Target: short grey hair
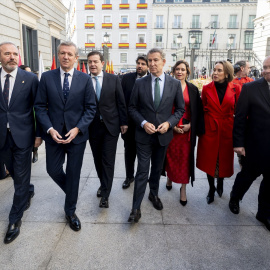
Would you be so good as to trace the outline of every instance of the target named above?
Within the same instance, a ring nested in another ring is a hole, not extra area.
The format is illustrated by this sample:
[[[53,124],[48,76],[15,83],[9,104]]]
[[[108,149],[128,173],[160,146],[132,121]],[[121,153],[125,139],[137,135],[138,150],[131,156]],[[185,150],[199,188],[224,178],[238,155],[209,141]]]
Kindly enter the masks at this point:
[[[164,59],[165,59],[166,55],[163,51],[162,49],[156,48],[152,48],[152,49],[148,51],[147,56],[148,59],[149,54],[158,53],[160,53],[161,58]]]
[[[60,51],[60,47],[63,46],[73,46],[75,49],[75,56],[79,55],[78,54],[78,49],[76,45],[76,44],[71,41],[64,41],[60,43],[57,48],[57,55]]]
[[[0,53],[1,51],[1,47],[4,45],[13,45],[16,49],[17,47],[13,42],[9,42],[7,41],[5,42],[0,43]]]

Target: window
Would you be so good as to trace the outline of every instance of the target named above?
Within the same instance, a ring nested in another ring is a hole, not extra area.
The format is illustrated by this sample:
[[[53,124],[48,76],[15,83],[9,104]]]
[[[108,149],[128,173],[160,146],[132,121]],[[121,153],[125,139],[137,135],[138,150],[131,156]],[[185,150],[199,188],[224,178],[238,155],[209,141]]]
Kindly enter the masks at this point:
[[[87,4],[93,4],[94,1],[92,0],[87,0],[86,3]]]
[[[94,20],[93,16],[87,16],[87,23],[93,23],[94,21]]]
[[[32,71],[38,71],[39,67],[38,58],[38,45],[37,30],[35,30],[25,25],[22,25],[23,40],[24,58],[24,64],[29,66],[30,67]],[[58,60],[56,50],[55,50],[54,54],[56,55],[56,59]],[[58,40],[57,47],[60,43],[60,41]],[[59,67],[59,63],[57,60],[58,65]]]
[[[221,0],[209,0],[212,2],[221,2]]]
[[[166,1],[164,0],[156,0],[156,3],[164,3]]]
[[[177,44],[177,38],[179,34],[173,34],[173,38],[172,49],[176,49],[180,48],[180,45],[182,44]]]
[[[156,15],[156,28],[164,28],[163,17],[163,15]]]
[[[174,28],[181,28],[181,15],[174,15],[173,29]]]
[[[218,15],[211,15],[211,28],[215,28],[213,29],[219,28],[218,25]]]
[[[249,15],[249,18],[247,28],[253,29],[254,28],[254,24],[253,20],[254,20],[256,16],[254,15]]]
[[[138,15],[138,22],[141,23],[145,23],[146,20],[144,15],[140,15],[139,17]]]
[[[111,16],[104,16],[104,23],[111,23]]]
[[[127,53],[120,53],[120,63],[127,63]]]
[[[87,34],[87,43],[95,43],[94,40],[94,34]]]
[[[184,2],[184,0],[174,0],[175,4],[176,3]]]
[[[124,4],[128,4],[128,0],[121,0],[121,3]]]
[[[121,16],[121,23],[128,23],[128,17],[126,16]]]
[[[202,0],[192,0],[192,2],[202,2]]]
[[[163,36],[158,34],[157,36],[156,34],[156,42],[162,42]]]
[[[228,28],[232,28],[233,29],[238,28],[237,23],[237,15],[230,15],[228,26]]]
[[[145,34],[138,34],[138,43],[146,43],[145,40]]]
[[[192,18],[191,28],[200,28],[200,15],[193,15]]]
[[[120,37],[120,43],[128,43],[128,35],[126,34],[121,34]]]
[[[146,0],[140,0],[139,3],[142,4],[146,3]]]
[[[190,31],[189,34],[189,40],[188,38],[189,46],[190,50],[191,49],[193,45],[193,48],[195,48],[199,49],[200,47],[200,45],[202,41],[202,32],[200,31]],[[190,42],[190,38],[193,34],[196,38],[195,44],[192,45]]]
[[[156,42],[154,47],[163,48],[163,42],[162,44],[163,40],[163,36],[161,34],[157,34],[156,37]]]
[[[253,42],[254,32],[252,31],[246,31],[245,34],[245,49],[248,50],[252,50],[253,46]]]
[[[104,4],[110,4],[110,0],[104,0]]]

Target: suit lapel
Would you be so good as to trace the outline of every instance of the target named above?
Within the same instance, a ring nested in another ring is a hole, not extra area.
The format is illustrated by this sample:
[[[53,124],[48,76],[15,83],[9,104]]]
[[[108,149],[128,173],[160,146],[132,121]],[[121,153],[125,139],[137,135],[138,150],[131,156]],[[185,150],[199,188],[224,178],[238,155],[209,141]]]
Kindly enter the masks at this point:
[[[2,106],[3,110],[7,110],[8,108],[7,109],[6,104],[3,97],[3,92],[2,87],[1,80],[0,78],[0,106],[1,108]],[[1,78],[1,74],[2,68],[0,70],[0,77]]]
[[[54,72],[54,79],[53,79],[55,83],[57,89],[60,97],[63,103],[65,103],[64,99],[63,92],[61,84],[60,69],[61,68],[57,68]]]
[[[270,106],[270,98],[269,87],[267,81],[263,78],[262,78],[260,83],[259,90],[265,99],[269,106]]]
[[[108,90],[110,86],[109,83],[109,77],[106,72],[103,72],[103,78],[101,90],[100,96],[100,100],[102,100],[105,93],[106,90],[107,92],[107,88]]]
[[[73,94],[76,92],[76,86],[79,85],[79,73],[75,68],[74,71],[71,84],[68,98],[67,99],[67,103],[68,101],[68,100],[72,99]],[[63,97],[63,92],[61,88],[62,94]]]
[[[220,110],[222,110],[218,96],[216,88],[214,82],[213,82],[209,84],[208,85],[208,94],[209,96],[214,102],[219,109]],[[226,96],[226,93],[225,94]]]
[[[233,83],[229,82],[227,86],[227,88],[222,102],[221,107],[222,109],[226,107],[227,106],[226,103],[231,101],[232,96],[235,96],[235,89]]]

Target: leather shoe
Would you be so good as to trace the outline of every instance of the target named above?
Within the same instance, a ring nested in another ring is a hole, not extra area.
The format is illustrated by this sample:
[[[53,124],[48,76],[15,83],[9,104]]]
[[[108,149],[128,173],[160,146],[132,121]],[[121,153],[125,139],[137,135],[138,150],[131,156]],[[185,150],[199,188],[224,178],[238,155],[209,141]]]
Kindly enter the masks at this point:
[[[99,207],[102,208],[109,208],[109,206],[108,197],[102,197],[100,201]]]
[[[256,219],[261,222],[264,223],[264,224],[269,231],[270,231],[270,218],[264,218],[258,215],[258,212],[256,215]]]
[[[20,219],[19,221],[13,224],[10,224],[8,225],[8,229],[4,239],[4,243],[7,244],[8,244],[15,240],[20,233],[20,227],[22,223],[22,222]]]
[[[155,196],[150,193],[148,198],[152,203],[155,209],[160,210],[164,209],[163,208],[163,205],[159,197],[157,196]]]
[[[128,222],[135,223],[137,223],[141,217],[141,213],[140,209],[132,209],[132,210],[129,217]]]
[[[71,216],[66,215],[66,218],[69,224],[71,229],[75,231],[79,231],[81,228],[81,224],[79,219],[76,215],[75,213]]]
[[[101,194],[101,186],[100,186],[97,191],[97,197],[102,197]]]
[[[122,188],[125,189],[131,186],[129,185],[134,181],[134,177],[130,178],[126,178],[122,185]]]
[[[210,203],[214,202],[215,189],[214,191],[211,190],[210,189],[206,198],[207,202],[207,204],[212,204]]]
[[[34,191],[30,191],[29,194],[29,195],[26,206],[24,211],[28,210],[29,209],[31,204],[31,200],[34,196],[35,195]]]
[[[172,188],[172,185],[167,185],[166,183],[166,188],[169,192]]]
[[[230,195],[229,207],[231,212],[235,214],[239,214],[240,210],[239,201],[239,199],[235,198],[231,196]]]

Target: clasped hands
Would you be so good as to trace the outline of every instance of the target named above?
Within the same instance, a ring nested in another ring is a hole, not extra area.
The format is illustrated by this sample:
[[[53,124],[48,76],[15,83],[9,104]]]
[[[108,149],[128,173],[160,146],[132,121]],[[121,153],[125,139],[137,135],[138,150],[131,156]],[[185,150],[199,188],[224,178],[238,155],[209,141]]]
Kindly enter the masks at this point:
[[[79,128],[76,127],[72,129],[66,134],[65,135],[66,139],[64,140],[60,134],[56,130],[52,128],[49,132],[52,138],[56,143],[61,144],[67,144],[71,142],[77,135],[79,132]]]
[[[176,126],[175,126],[173,130],[177,133],[182,134],[189,131],[189,130],[191,126],[190,122],[189,124],[182,125]]]
[[[169,122],[165,122],[161,124],[157,127],[157,130],[154,125],[148,122],[146,122],[143,127],[146,132],[146,133],[150,134],[154,134],[154,133],[158,132],[162,134],[166,133],[170,126]]]
[[[232,149],[234,150],[234,152],[240,155],[245,156],[245,148],[243,147],[236,147]]]

